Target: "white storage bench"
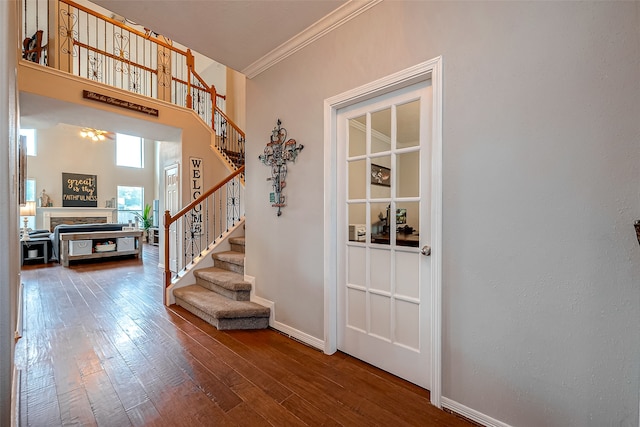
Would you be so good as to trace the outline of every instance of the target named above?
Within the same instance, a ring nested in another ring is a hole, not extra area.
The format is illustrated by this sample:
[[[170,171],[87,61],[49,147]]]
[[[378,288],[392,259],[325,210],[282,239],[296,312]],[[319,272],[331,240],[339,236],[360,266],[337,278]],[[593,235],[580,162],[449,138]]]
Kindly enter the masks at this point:
[[[139,258],[142,258],[143,248],[142,240],[143,230],[127,230],[125,231],[104,231],[69,233],[64,233],[60,234],[60,262],[63,266],[68,267],[70,261],[86,259],[93,259],[118,256],[131,255],[135,255]],[[109,250],[99,251],[94,250],[96,244],[108,242],[113,241],[113,249],[108,245]]]

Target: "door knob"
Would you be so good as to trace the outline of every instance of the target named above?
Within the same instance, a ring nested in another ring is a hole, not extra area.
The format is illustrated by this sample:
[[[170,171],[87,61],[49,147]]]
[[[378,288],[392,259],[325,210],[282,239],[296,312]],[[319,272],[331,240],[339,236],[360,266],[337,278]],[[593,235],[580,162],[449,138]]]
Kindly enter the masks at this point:
[[[428,245],[424,245],[421,249],[421,253],[426,256],[430,256],[431,254],[431,247]]]

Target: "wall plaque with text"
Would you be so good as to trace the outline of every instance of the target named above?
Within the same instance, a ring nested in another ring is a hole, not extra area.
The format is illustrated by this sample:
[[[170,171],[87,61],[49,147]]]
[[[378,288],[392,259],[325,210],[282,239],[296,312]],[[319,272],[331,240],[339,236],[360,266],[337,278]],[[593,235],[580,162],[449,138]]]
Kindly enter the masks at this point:
[[[106,95],[87,90],[83,90],[83,98],[100,102],[110,105],[150,115],[155,117],[159,117],[159,112],[157,109],[149,107],[129,101],[116,98]]]
[[[97,175],[92,175],[69,173],[62,173],[62,193],[63,197],[62,204],[63,207],[97,207]]]

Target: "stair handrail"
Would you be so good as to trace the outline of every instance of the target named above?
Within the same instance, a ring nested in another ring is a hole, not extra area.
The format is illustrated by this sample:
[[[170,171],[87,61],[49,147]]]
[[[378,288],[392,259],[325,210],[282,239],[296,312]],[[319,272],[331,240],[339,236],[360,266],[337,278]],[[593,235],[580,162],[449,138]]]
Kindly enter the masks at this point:
[[[170,268],[170,244],[169,235],[171,225],[187,214],[199,205],[203,203],[211,196],[235,178],[244,173],[245,168],[244,164],[218,183],[206,191],[201,195],[179,211],[173,215],[171,215],[170,211],[166,210],[164,214],[164,270],[163,277],[166,289],[171,285],[172,274]]]
[[[192,69],[191,72],[195,78],[199,81],[202,86],[202,89],[206,89],[210,91],[212,99],[216,98],[220,98],[226,101],[226,95],[218,94],[215,85],[208,86],[206,82],[199,74],[195,69]],[[234,127],[237,128],[238,132],[244,137],[244,133],[237,124],[236,124],[219,108],[217,108],[219,114],[224,117],[225,120]],[[215,131],[215,125],[212,117],[212,126]],[[191,52],[189,48],[187,51],[191,56]]]
[[[211,122],[209,124],[214,132],[215,135],[219,135],[220,127],[215,124],[219,123],[225,123],[233,128],[243,141],[246,137],[244,131],[234,122],[216,105],[211,111]],[[208,91],[212,100],[217,99],[218,95],[214,85],[208,86],[204,79],[199,75],[195,69],[193,60],[188,60],[187,64],[190,73],[202,86],[202,90]],[[187,101],[189,108],[193,108],[191,94],[191,86],[190,84],[187,97]],[[225,151],[225,147],[218,146],[216,141],[216,146],[220,151],[226,155]],[[244,163],[244,158],[242,158],[241,164],[237,164],[233,161],[230,161],[236,168]],[[188,57],[193,58],[191,51],[188,48],[187,53]],[[220,119],[216,121],[216,113]]]

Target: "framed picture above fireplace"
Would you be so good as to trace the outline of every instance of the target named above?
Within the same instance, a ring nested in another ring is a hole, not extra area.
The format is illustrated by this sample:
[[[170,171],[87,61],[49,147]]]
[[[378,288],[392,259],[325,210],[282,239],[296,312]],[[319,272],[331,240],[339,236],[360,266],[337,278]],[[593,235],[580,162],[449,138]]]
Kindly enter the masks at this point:
[[[62,207],[97,207],[97,176],[95,175],[80,174],[74,173],[66,173],[62,172],[62,186],[63,194]]]

